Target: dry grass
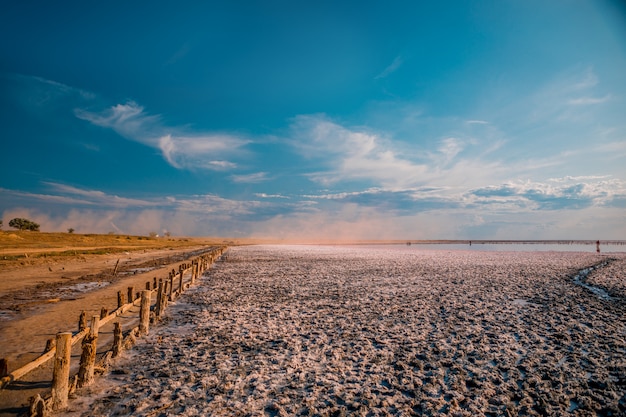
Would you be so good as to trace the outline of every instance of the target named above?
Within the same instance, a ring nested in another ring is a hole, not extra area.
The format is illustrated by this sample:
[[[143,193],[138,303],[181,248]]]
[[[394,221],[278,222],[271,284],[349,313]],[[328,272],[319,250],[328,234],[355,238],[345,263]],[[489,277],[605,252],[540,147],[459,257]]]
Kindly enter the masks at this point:
[[[2,231],[0,235],[0,253],[10,250],[29,250],[42,251],[66,248],[79,249],[98,247],[115,247],[144,249],[148,248],[179,247],[189,246],[206,243],[208,244],[223,243],[224,239],[214,238],[168,238],[107,234],[87,234],[53,233],[22,231]]]

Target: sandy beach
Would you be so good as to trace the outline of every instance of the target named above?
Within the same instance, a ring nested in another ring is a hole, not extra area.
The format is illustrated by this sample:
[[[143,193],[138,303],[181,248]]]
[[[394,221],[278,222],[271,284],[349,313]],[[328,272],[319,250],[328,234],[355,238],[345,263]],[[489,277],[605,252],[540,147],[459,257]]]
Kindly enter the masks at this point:
[[[157,327],[93,386],[71,401],[65,416],[199,416],[381,415],[518,416],[611,416],[626,415],[626,301],[624,297],[625,255],[566,252],[507,252],[421,251],[414,248],[335,247],[321,246],[253,246],[230,248],[227,257],[204,276],[200,285],[189,291],[169,309],[165,324]],[[604,298],[573,280],[582,269],[601,264],[581,279],[587,285],[601,286],[608,296]]]

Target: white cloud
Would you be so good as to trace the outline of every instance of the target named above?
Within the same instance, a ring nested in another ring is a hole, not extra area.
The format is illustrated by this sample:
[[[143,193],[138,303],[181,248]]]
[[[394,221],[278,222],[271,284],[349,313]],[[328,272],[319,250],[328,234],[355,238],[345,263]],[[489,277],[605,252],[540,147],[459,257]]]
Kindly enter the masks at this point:
[[[290,197],[278,194],[274,194],[258,193],[254,193],[255,196],[259,198],[271,198],[286,199],[290,199]]]
[[[487,186],[468,191],[468,201],[472,204],[509,204],[511,211],[521,207],[533,210],[546,210],[579,209],[592,206],[601,207],[614,205],[626,199],[626,182],[606,176],[570,176],[561,178],[553,178],[542,182],[534,181],[511,181],[495,186]]]
[[[305,157],[318,159],[320,163],[329,166],[329,170],[310,174],[309,178],[324,184],[332,184],[339,181],[354,180],[371,180],[389,187],[402,186],[419,183],[426,174],[427,169],[425,165],[416,163],[401,157],[392,147],[391,143],[379,134],[360,130],[351,130],[318,116],[300,116],[295,119],[291,129],[292,133],[291,144]]]
[[[267,181],[268,177],[266,172],[259,172],[257,173],[248,174],[242,175],[232,175],[231,178],[233,182],[238,183],[257,183]]]
[[[243,148],[249,141],[234,135],[219,133],[197,133],[189,134],[184,128],[163,126],[160,116],[146,113],[143,107],[132,101],[122,104],[118,104],[98,114],[81,109],[75,109],[75,115],[79,118],[98,126],[109,128],[126,138],[160,150],[165,160],[174,167],[180,169],[203,169],[224,170],[236,168],[237,164],[225,158],[243,155]]]

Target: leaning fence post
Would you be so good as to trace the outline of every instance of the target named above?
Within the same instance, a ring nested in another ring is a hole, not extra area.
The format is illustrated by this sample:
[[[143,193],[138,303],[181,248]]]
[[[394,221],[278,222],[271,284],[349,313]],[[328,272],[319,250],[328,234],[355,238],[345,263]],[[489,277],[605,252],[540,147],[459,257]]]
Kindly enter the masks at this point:
[[[80,366],[78,374],[78,387],[84,387],[92,384],[94,380],[94,370],[96,357],[97,343],[99,327],[99,320],[98,316],[93,316],[91,320],[91,325],[89,334],[84,337],[82,344],[82,352],[80,362]]]
[[[114,323],[114,337],[112,349],[112,358],[115,358],[119,356],[122,350],[123,335],[121,325],[122,324],[118,321]]]
[[[59,410],[67,407],[69,391],[69,375],[70,371],[71,343],[72,333],[68,332],[57,333],[56,338],[56,348],[51,392],[52,396],[52,410]]]
[[[144,334],[148,334],[149,330],[150,305],[151,301],[151,290],[144,290],[141,294],[140,317],[140,323],[139,327],[140,333]]]

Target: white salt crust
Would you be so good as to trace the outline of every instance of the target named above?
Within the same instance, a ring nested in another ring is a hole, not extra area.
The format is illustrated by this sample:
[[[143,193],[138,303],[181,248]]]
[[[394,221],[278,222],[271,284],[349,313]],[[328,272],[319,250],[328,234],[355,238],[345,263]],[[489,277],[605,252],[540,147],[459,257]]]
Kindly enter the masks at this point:
[[[68,416],[274,416],[411,415],[440,416],[626,415],[626,303],[623,290],[625,258],[618,254],[606,266],[592,271],[587,282],[613,289],[611,302],[572,282],[577,271],[609,259],[597,254],[554,252],[454,252],[342,247],[289,246],[257,246],[229,248],[227,259],[210,270],[201,283],[169,309],[165,324],[151,329],[151,334],[114,366],[113,372],[70,404]]]

